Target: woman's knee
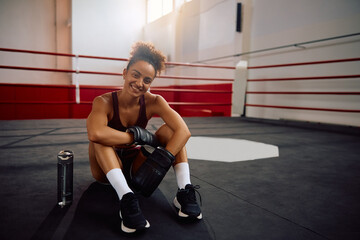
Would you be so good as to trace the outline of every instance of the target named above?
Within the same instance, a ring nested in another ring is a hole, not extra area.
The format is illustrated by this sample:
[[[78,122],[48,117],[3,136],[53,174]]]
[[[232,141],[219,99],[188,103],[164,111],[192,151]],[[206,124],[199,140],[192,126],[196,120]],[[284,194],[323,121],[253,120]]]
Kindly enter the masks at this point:
[[[92,168],[91,167],[91,172],[94,179],[99,182],[104,183],[108,183],[108,179],[107,178],[103,171],[100,171],[96,169]]]
[[[90,168],[92,175],[97,181],[105,183],[108,182],[106,175],[109,169],[116,167],[118,168],[122,168],[122,166],[121,162],[114,149],[111,147],[106,146],[92,142],[90,142],[89,145],[89,156]],[[111,163],[113,162],[109,160],[113,158],[114,158],[115,162],[116,163]],[[115,153],[108,154],[113,151]]]
[[[99,165],[96,159],[95,153],[94,146],[92,142],[90,142],[89,145],[89,160],[91,173],[94,179],[100,182],[105,182],[107,181],[105,173],[103,171]]]
[[[163,124],[156,132],[155,134],[160,142],[163,146],[167,144],[173,135],[174,134],[173,130],[169,127],[168,126],[167,124]]]

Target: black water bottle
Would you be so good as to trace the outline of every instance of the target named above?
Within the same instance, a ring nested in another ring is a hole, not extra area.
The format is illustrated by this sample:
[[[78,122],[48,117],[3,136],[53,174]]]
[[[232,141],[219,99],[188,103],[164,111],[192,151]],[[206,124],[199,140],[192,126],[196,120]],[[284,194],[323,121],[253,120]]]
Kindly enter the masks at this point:
[[[72,203],[73,197],[73,163],[74,155],[72,151],[68,150],[63,150],[58,153],[57,158],[58,162],[57,166],[58,176],[57,182],[58,190],[58,198],[57,198],[59,206],[63,207]]]

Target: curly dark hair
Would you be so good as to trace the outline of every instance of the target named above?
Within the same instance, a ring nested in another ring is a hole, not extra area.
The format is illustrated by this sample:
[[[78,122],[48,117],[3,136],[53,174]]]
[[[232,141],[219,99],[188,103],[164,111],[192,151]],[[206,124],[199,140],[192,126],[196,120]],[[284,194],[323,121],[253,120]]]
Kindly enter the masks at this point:
[[[129,61],[127,66],[127,70],[133,64],[140,60],[141,60],[145,61],[149,63],[154,67],[155,71],[155,76],[159,74],[165,69],[165,65],[166,57],[160,50],[155,49],[154,45],[152,43],[148,42],[139,41],[139,42],[134,43],[130,52],[130,56]]]

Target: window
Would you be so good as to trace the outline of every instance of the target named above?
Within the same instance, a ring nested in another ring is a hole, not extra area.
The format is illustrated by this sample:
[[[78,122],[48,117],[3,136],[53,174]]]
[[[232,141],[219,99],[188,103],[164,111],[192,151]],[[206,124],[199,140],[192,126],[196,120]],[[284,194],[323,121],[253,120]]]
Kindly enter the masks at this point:
[[[147,21],[148,23],[152,22],[165,15],[173,11],[175,5],[175,8],[178,8],[183,4],[192,0],[147,0]]]
[[[147,3],[147,19],[148,23],[154,21],[159,18],[173,11],[173,0],[148,0]]]
[[[191,0],[175,0],[175,8],[178,8],[183,4],[187,2],[193,1]]]

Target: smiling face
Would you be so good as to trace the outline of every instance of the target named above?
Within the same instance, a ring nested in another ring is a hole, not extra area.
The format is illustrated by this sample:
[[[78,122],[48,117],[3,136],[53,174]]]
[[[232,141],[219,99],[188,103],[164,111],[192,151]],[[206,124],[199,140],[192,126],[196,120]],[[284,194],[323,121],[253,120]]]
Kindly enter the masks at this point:
[[[149,63],[145,61],[141,60],[140,60],[132,64],[128,69],[124,69],[123,74],[124,79],[125,81],[124,86],[124,90],[126,91],[135,97],[138,97],[146,93],[150,87],[151,84],[155,77],[155,70],[153,66]]]

